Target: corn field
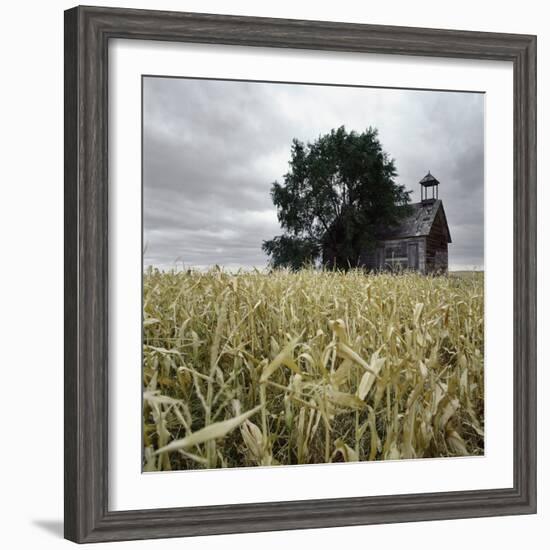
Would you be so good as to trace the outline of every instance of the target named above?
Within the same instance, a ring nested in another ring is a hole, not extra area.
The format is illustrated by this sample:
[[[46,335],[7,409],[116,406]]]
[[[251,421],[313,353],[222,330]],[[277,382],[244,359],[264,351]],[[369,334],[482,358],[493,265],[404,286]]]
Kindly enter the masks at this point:
[[[143,467],[145,471],[261,466],[476,455],[484,454],[484,326],[483,273],[473,273],[462,276],[428,277],[411,273],[370,275],[360,271],[336,272],[315,270],[229,273],[222,270],[167,272],[151,269],[144,274],[143,365]]]

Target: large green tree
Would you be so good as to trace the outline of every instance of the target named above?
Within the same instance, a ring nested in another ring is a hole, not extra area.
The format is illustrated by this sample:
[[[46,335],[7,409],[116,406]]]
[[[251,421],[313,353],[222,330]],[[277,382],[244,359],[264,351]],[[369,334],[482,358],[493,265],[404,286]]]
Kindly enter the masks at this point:
[[[283,183],[274,182],[271,189],[271,196],[278,212],[278,219],[285,234],[263,243],[263,249],[270,257],[272,267],[287,267],[298,269],[306,263],[314,263],[320,259],[328,268],[347,269],[358,265],[361,251],[375,244],[377,228],[396,224],[402,216],[407,215],[410,191],[395,182],[396,172],[394,161],[382,148],[376,128],[368,128],[364,133],[348,132],[343,126],[319,137],[314,143],[305,144],[294,138],[292,143],[289,170],[284,177]]]

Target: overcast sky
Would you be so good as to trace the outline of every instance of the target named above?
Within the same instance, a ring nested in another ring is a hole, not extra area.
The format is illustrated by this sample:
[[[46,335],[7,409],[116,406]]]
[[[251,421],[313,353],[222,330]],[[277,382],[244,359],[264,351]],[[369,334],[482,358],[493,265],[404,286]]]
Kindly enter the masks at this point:
[[[440,181],[439,196],[443,201],[453,241],[449,246],[449,269],[483,268],[484,98],[483,94],[422,91],[147,77],[143,85],[144,215],[144,265],[155,265],[162,268],[221,265],[229,268],[258,266],[265,267],[267,258],[261,249],[262,241],[281,233],[269,192],[273,180],[281,181],[288,168],[292,138],[307,142],[344,124],[347,130],[363,131],[370,126],[377,127],[384,150],[395,159],[399,182],[413,191],[412,199],[415,203],[420,197],[418,181],[429,171]]]

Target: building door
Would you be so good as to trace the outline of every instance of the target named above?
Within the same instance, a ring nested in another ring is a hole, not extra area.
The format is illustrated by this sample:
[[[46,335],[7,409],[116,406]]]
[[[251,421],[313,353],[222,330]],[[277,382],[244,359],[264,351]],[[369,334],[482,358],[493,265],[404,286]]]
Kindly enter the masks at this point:
[[[408,246],[408,265],[409,269],[418,270],[419,266],[418,243],[410,243]]]

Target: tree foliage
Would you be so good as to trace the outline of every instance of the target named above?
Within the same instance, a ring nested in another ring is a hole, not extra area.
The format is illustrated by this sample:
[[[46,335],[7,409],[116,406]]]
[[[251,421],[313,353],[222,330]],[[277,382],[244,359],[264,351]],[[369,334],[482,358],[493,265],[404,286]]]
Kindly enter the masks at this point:
[[[374,245],[377,228],[395,224],[407,213],[410,191],[395,182],[396,172],[394,161],[383,151],[376,128],[368,128],[364,133],[348,132],[343,126],[317,138],[316,142],[305,144],[295,138],[292,143],[289,170],[284,177],[283,183],[273,182],[270,194],[278,212],[278,219],[285,234],[263,243],[263,249],[270,257],[272,267],[288,267],[298,270],[302,265],[320,260],[328,267],[346,269],[358,265],[361,251]]]

